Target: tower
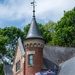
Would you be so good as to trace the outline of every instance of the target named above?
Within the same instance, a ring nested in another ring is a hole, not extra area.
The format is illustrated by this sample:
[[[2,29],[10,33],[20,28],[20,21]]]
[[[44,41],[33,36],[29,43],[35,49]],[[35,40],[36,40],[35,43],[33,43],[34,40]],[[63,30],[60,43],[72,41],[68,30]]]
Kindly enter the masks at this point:
[[[27,35],[24,41],[25,53],[25,75],[34,75],[34,73],[41,71],[41,70],[43,66],[43,52],[44,42],[43,37],[42,37],[38,28],[38,27],[35,16],[35,0],[32,0],[34,1],[30,3],[33,5],[33,16],[31,24]]]

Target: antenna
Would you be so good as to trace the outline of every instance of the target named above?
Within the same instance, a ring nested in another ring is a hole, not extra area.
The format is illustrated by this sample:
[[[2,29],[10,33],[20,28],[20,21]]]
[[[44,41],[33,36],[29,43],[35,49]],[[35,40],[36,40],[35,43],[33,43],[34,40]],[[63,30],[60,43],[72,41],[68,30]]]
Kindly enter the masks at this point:
[[[32,1],[34,2],[31,2],[31,3],[33,7],[33,16],[35,19],[35,0]]]

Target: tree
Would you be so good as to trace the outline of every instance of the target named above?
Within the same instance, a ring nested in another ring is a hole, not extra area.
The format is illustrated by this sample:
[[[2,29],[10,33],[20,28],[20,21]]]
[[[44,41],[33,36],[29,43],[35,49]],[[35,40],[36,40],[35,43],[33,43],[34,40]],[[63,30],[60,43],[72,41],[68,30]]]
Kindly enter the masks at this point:
[[[7,52],[6,50],[6,46],[5,48],[6,41],[9,39],[6,37],[2,37],[4,36],[0,35],[0,59],[2,62],[3,63],[4,62],[3,58],[4,54],[5,56]],[[0,61],[0,63],[1,63],[1,62]]]
[[[51,34],[49,30],[45,29],[44,25],[38,23],[38,26],[40,30],[41,34],[42,35],[44,39],[46,44],[50,41],[51,41],[52,37],[51,38]]]
[[[70,47],[75,47],[75,10],[74,9],[67,12],[64,13],[64,15],[60,20],[60,22],[59,20],[55,28],[56,30],[56,32],[53,40],[52,41],[54,45],[65,46],[70,46],[68,47],[72,46]]]
[[[55,33],[55,29],[56,23],[52,21],[47,22],[44,26],[45,30],[48,30],[50,34],[52,39],[54,38]],[[52,40],[48,40],[47,45],[52,45]],[[46,36],[45,35],[45,37],[46,37]]]
[[[3,68],[3,64],[0,64],[0,75],[4,75]]]
[[[12,26],[10,27],[6,27],[0,30],[0,35],[1,33],[4,37],[8,37],[10,39],[7,41],[7,45],[9,45],[9,49],[11,50],[15,50],[15,46],[19,37],[23,38],[23,34],[24,35],[22,31],[18,28]]]
[[[30,24],[29,24],[25,26],[24,29],[24,37],[26,37],[30,26]]]
[[[4,36],[4,37],[8,37],[8,41],[6,41],[6,46],[5,44],[7,51],[7,56],[10,60],[12,58],[14,54],[14,50],[16,50],[16,45],[19,37],[21,37],[23,40],[24,33],[18,28],[12,26],[10,27],[6,27],[2,29],[0,29],[0,34]]]
[[[0,27],[0,75],[3,75],[3,64],[6,64],[7,62],[10,63],[13,61],[14,53],[15,51],[13,50],[16,50],[16,45],[19,37],[23,38],[24,35],[22,31],[18,28],[11,26],[13,27],[6,27],[2,29]],[[10,60],[10,62],[9,62],[6,60],[4,59],[6,58]]]
[[[47,22],[44,26],[46,30],[50,31],[50,33],[54,33],[55,31],[55,29],[56,23],[52,21],[48,21],[50,22]]]

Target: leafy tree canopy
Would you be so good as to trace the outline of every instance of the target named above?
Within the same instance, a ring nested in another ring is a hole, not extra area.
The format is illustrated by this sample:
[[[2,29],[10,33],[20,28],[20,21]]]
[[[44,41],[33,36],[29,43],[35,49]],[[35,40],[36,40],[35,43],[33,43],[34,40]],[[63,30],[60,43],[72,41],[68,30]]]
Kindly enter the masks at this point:
[[[7,40],[7,37],[2,37],[4,36],[0,35],[0,54],[2,55],[6,54],[6,49],[5,44]]]
[[[3,68],[3,64],[0,64],[0,75],[4,75]]]
[[[2,29],[0,29],[0,35],[1,35],[8,38],[8,40],[7,41],[2,41],[6,43],[5,46],[5,47],[1,46],[4,48],[6,47],[7,52],[6,55],[7,57],[11,59],[12,58],[14,54],[14,50],[16,50],[16,47],[17,41],[19,37],[23,38],[24,34],[20,29],[12,26],[10,27],[6,27]],[[3,50],[4,52],[4,49],[2,49],[1,54]],[[4,38],[2,39],[4,40]],[[0,41],[0,43],[1,43],[1,42]]]
[[[4,37],[8,37],[9,39],[7,42],[8,47],[9,45],[9,50],[15,50],[15,46],[19,37],[23,38],[23,32],[18,28],[12,26],[10,27],[6,27],[2,29],[0,29],[0,34],[4,36]]]
[[[53,45],[66,46],[70,46],[68,47],[72,46],[70,47],[75,47],[75,9],[71,10],[67,12],[64,13],[64,15],[60,20],[60,22],[59,20],[55,28],[56,30],[56,34],[54,36],[53,41],[52,39]]]

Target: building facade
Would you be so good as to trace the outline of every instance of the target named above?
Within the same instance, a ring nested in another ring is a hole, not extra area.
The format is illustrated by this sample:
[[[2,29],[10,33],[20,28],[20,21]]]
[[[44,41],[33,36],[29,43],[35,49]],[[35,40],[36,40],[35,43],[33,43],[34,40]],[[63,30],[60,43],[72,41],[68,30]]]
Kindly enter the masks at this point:
[[[19,38],[16,51],[13,65],[13,75],[33,75],[37,72],[41,71],[41,70],[43,67],[43,52],[44,42],[43,37],[42,37],[38,28],[38,27],[35,16],[35,1],[32,2],[33,6],[33,16],[32,20],[28,33],[26,37],[23,41],[23,44],[22,42],[20,38]]]

